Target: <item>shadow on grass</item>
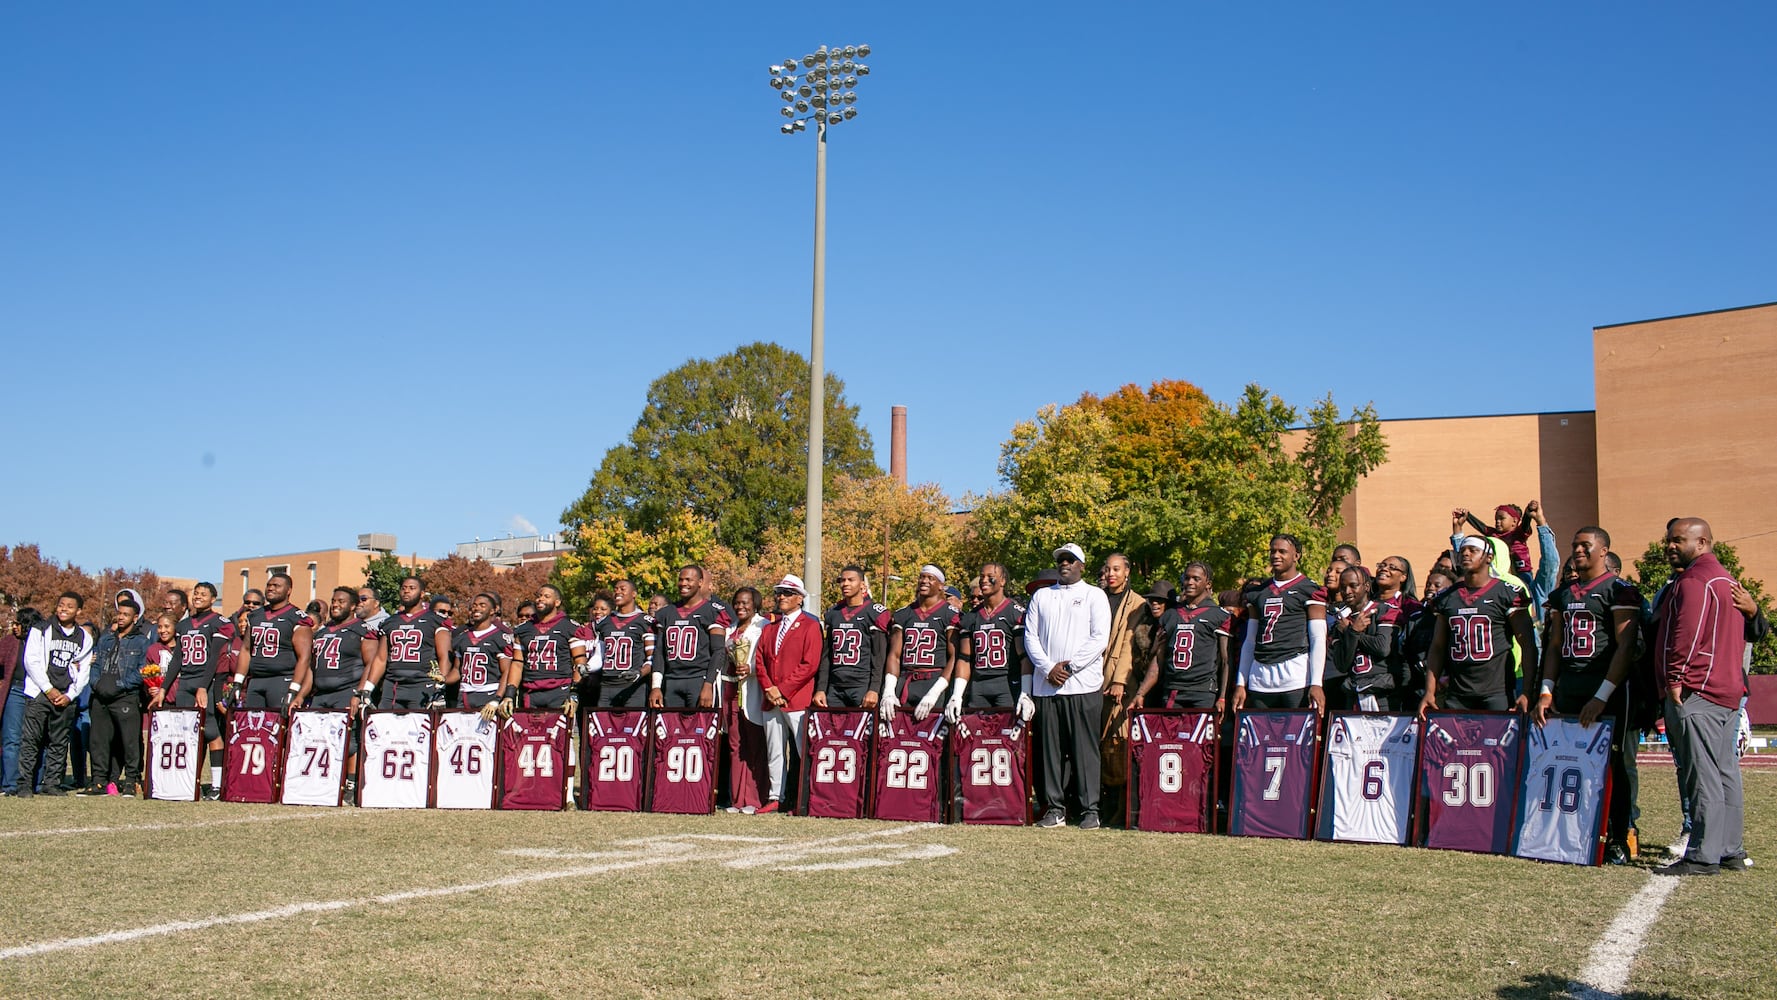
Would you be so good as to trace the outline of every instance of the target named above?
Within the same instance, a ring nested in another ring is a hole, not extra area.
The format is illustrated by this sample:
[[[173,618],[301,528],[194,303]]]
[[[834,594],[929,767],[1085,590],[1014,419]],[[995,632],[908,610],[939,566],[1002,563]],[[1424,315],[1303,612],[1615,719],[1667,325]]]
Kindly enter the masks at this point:
[[[1621,994],[1606,993],[1573,983],[1562,977],[1547,975],[1537,975],[1524,978],[1521,982],[1500,987],[1495,994],[1502,1000],[1600,1000],[1620,997],[1624,1000],[1684,1000],[1677,995],[1663,992],[1659,993],[1631,990]]]

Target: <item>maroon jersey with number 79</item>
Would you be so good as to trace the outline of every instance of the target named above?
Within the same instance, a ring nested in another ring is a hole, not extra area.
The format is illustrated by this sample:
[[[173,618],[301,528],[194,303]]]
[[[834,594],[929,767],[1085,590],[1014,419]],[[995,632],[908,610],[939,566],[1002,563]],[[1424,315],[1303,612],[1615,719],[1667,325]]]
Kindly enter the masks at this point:
[[[230,714],[225,749],[222,797],[224,801],[250,803],[272,803],[277,801],[285,730],[285,718],[280,712],[265,710],[237,710]]]

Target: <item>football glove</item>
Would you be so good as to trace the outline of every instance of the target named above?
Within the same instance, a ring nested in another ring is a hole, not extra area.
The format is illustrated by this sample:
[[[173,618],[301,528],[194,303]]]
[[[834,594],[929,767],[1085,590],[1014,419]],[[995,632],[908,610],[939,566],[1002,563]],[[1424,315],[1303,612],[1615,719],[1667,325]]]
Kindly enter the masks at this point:
[[[1036,706],[1033,699],[1027,694],[1021,692],[1017,702],[1017,713],[1021,721],[1028,722],[1033,718]]]
[[[234,679],[230,677],[224,681],[221,690],[220,699],[223,704],[232,707],[238,707],[238,701],[244,685],[237,686]]]
[[[919,701],[913,713],[915,721],[924,721],[937,706],[947,688],[947,682],[940,677],[932,686],[924,697]]]
[[[485,721],[493,721],[499,715],[501,707],[501,703],[497,701],[490,701],[480,709],[480,718]]]
[[[441,665],[435,662],[428,671],[427,678],[435,684],[443,684],[445,681],[445,676]]]
[[[887,689],[883,693],[878,710],[879,718],[886,723],[893,721],[899,704],[897,694],[891,689]]]
[[[944,711],[944,719],[954,726],[959,723],[963,711],[964,695],[968,683],[967,679],[958,678],[956,681],[948,702]]]
[[[506,697],[499,702],[498,715],[503,719],[508,719],[513,715],[515,706],[512,697]]]

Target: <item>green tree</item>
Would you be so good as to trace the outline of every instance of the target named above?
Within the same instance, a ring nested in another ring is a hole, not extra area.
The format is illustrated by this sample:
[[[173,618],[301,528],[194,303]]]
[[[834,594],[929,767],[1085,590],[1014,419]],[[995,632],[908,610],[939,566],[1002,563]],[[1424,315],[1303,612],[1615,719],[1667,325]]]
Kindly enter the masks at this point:
[[[1643,554],[1634,561],[1638,588],[1650,602],[1672,577],[1672,568],[1667,559],[1662,541],[1658,540],[1649,543]],[[1725,542],[1715,542],[1713,552],[1726,571],[1739,580],[1753,597],[1762,613],[1769,619],[1773,617],[1773,603],[1762,581],[1747,576],[1733,546]],[[1777,630],[1772,630],[1753,646],[1752,672],[1762,674],[1777,673]]]
[[[715,540],[741,553],[757,554],[768,529],[788,526],[805,503],[809,366],[804,358],[775,344],[753,343],[715,359],[692,359],[652,382],[646,404],[627,442],[607,451],[586,492],[562,513],[562,522],[572,533],[615,517],[629,530],[656,532],[684,510],[715,525]],[[829,373],[825,380],[824,464],[828,486],[837,475],[878,475],[869,434],[859,423],[857,408],[845,402],[843,382]]]
[[[401,581],[412,572],[392,553],[381,553],[366,563],[364,584],[373,590],[384,607],[392,609],[398,607]]]
[[[864,478],[839,476],[824,501],[823,517],[822,576],[824,593],[809,602],[810,611],[828,607],[839,601],[838,576],[845,564],[864,566],[878,600],[903,604],[910,600],[919,566],[929,563],[942,567],[950,581],[965,590],[971,567],[963,564],[957,541],[959,524],[951,501],[935,483],[904,487],[885,474]],[[747,576],[762,588],[776,582],[785,573],[803,573],[805,540],[800,524],[771,530],[758,560],[747,568]]]
[[[1188,383],[1161,382],[1144,392],[1128,386],[1104,400],[1088,395],[1070,407],[1047,407],[1032,421],[1019,423],[1002,449],[999,472],[1008,489],[976,501],[966,549],[972,562],[997,557],[1023,579],[1047,565],[1052,548],[1068,540],[1080,543],[1094,562],[1114,550],[1127,554],[1139,580],[1174,578],[1188,561],[1209,561],[1220,586],[1263,571],[1266,540],[1282,530],[1301,537],[1311,564],[1328,554],[1341,524],[1338,508],[1360,478],[1384,460],[1387,448],[1372,406],[1342,414],[1330,395],[1312,406],[1303,425],[1299,411],[1254,384],[1231,406],[1210,401]]]
[[[726,568],[733,555],[716,540],[716,524],[690,511],[682,509],[671,513],[649,532],[627,526],[621,518],[610,516],[584,522],[574,531],[574,550],[557,558],[552,582],[561,589],[571,608],[582,608],[594,592],[612,587],[619,579],[630,579],[644,601],[657,592],[676,599],[678,568],[693,563],[705,565],[707,571]]]

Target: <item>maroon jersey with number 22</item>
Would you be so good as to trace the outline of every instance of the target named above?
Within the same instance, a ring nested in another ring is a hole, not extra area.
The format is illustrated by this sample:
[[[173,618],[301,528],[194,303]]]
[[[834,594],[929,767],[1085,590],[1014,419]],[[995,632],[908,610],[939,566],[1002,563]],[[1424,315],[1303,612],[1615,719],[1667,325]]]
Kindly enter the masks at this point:
[[[941,803],[941,758],[944,723],[941,715],[933,714],[923,722],[916,722],[910,713],[897,713],[892,722],[879,723],[874,788],[874,819],[920,822],[939,822]]]

